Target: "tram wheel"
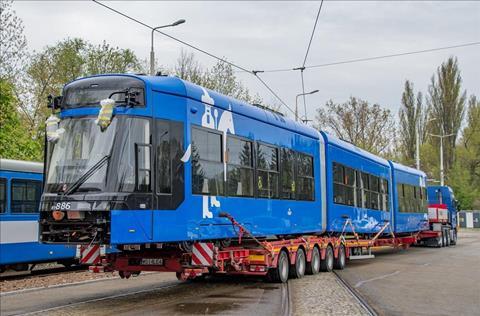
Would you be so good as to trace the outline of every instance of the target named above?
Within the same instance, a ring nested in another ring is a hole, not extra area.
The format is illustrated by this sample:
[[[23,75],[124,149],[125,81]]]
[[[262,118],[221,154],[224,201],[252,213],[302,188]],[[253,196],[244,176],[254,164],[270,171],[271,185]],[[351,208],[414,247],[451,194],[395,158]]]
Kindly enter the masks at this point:
[[[336,259],[335,257],[334,264],[334,268],[338,270],[342,270],[345,268],[346,262],[346,256],[345,249],[344,245],[340,245],[339,249],[338,250],[338,255]]]
[[[330,272],[333,270],[334,260],[334,254],[331,245],[328,245],[326,249],[325,259],[320,261],[320,270],[324,272]]]
[[[311,275],[318,274],[320,270],[320,253],[318,247],[314,247],[312,251],[312,254],[311,261],[307,263],[306,268],[306,273]]]

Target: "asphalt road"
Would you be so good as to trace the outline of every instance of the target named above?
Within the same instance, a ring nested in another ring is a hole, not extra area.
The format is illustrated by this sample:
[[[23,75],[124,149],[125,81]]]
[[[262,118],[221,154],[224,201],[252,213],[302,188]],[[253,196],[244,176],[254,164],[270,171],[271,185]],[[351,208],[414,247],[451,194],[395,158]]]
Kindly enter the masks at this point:
[[[269,284],[260,280],[241,278],[216,279],[205,282],[181,282],[176,280],[175,276],[169,273],[152,273],[127,280],[115,279],[24,292],[0,297],[0,312],[2,316],[23,314],[54,315],[160,315],[228,314],[233,315],[283,315],[290,309],[284,304],[288,304],[286,286],[278,284]]]
[[[376,310],[379,315],[480,315],[480,231],[461,231],[457,245],[446,248],[426,248],[414,247],[407,250],[389,250],[376,253],[376,258],[362,261],[351,261],[347,263],[347,268],[339,273],[343,279],[353,286],[356,291]]]

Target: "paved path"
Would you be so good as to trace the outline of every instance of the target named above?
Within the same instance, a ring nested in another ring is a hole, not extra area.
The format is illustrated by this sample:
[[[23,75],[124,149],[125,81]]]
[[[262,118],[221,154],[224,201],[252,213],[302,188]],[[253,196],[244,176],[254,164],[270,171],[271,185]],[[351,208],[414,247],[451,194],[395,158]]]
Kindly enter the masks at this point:
[[[338,272],[342,277],[357,290],[380,315],[480,315],[480,231],[467,231],[459,233],[459,240],[456,246],[444,248],[424,248],[416,247],[405,250],[390,250],[376,254],[376,258],[362,261],[349,261],[345,270]]]

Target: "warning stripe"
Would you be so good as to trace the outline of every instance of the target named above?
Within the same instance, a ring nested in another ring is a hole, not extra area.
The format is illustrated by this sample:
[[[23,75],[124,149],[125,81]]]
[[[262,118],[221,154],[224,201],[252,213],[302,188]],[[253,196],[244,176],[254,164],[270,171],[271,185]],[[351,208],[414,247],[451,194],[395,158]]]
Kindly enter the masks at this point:
[[[92,264],[96,263],[100,261],[100,247],[97,245],[93,245],[95,246],[86,247],[81,250],[81,258],[80,262],[83,264]]]
[[[213,243],[195,243],[193,247],[192,256],[192,264],[194,265],[198,265],[211,266],[213,262]]]

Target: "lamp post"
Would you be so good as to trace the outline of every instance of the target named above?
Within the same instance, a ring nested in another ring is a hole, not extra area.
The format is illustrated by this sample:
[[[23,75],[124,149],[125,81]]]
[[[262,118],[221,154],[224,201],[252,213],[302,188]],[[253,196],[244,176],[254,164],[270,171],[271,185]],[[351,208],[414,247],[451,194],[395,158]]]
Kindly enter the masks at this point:
[[[150,73],[151,75],[155,75],[155,66],[154,39],[154,32],[159,29],[163,28],[176,26],[182,24],[186,22],[184,19],[181,19],[171,24],[160,26],[153,28],[151,32],[151,42],[150,61]]]
[[[417,119],[416,128],[416,150],[415,154],[416,162],[416,169],[419,170],[420,170],[420,121],[421,120]],[[425,124],[425,125],[432,121],[436,120],[436,118],[432,118],[432,119],[426,121]]]
[[[314,90],[312,91],[307,93],[303,93],[296,95],[295,112],[295,121],[298,121],[298,97],[302,96],[307,95],[313,94],[319,92],[319,90]],[[306,117],[306,112],[305,115]]]
[[[440,138],[440,185],[443,186],[444,186],[444,171],[443,152],[443,138],[444,138],[456,135],[454,133],[446,135],[437,135],[431,134],[429,133],[430,136]]]

